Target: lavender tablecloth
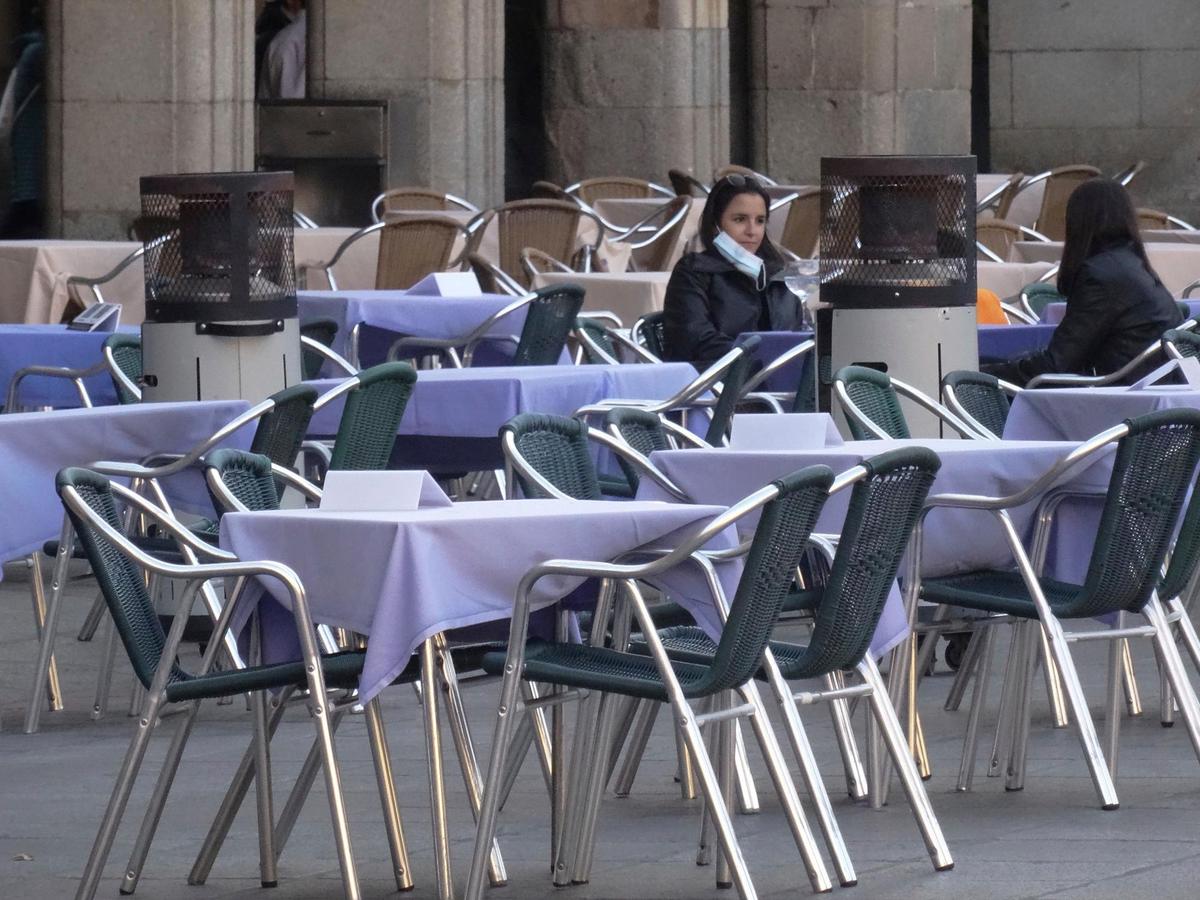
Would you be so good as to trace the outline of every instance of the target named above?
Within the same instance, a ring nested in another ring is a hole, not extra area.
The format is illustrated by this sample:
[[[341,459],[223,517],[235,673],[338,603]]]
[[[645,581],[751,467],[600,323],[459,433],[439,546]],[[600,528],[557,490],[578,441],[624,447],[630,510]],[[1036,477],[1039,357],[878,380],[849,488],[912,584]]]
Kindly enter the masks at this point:
[[[109,334],[68,330],[65,325],[34,325],[0,324],[0,390],[5,392],[16,370],[34,365],[61,366],[84,370],[101,362],[101,348]],[[18,398],[24,407],[52,406],[58,408],[72,408],[81,405],[73,384],[64,379],[30,376],[23,380]],[[94,406],[115,404],[116,398],[110,375],[101,372],[84,380]],[[122,327],[121,331],[136,331],[136,328]]]
[[[245,400],[178,403],[163,403],[6,415],[0,416],[0,505],[0,561],[25,555],[60,533],[62,508],[53,483],[60,468],[100,461],[138,461],[154,453],[180,453],[188,451],[249,407]],[[165,482],[170,500],[180,508],[194,512],[212,512],[202,480],[193,473],[183,473]],[[254,426],[248,426],[231,439],[229,446],[248,447]]]
[[[1061,322],[1066,313],[1066,302],[1055,302],[1047,305],[1041,315],[1042,322],[1052,325],[1056,325]],[[1200,315],[1200,300],[1180,300],[1189,308],[1189,316],[1194,317]]]
[[[445,630],[509,618],[519,580],[533,566],[554,559],[607,560],[648,545],[674,546],[720,512],[720,508],[667,503],[537,500],[472,503],[391,513],[339,513],[305,510],[225,514],[221,522],[221,544],[243,559],[272,559],[292,567],[304,583],[314,620],[371,635],[360,690],[365,701],[392,681],[424,639]],[[575,579],[546,578],[537,586],[534,605],[545,606],[562,598],[579,582]],[[710,601],[679,596],[711,630],[714,612]],[[263,583],[277,603],[288,601],[276,583]]]
[[[1024,390],[1014,398],[1003,435],[1006,440],[1062,440],[1080,442],[1127,419],[1163,409],[1185,407],[1200,408],[1200,392],[1182,385],[1172,386],[1167,385],[1134,390],[1124,387],[1070,388]]]

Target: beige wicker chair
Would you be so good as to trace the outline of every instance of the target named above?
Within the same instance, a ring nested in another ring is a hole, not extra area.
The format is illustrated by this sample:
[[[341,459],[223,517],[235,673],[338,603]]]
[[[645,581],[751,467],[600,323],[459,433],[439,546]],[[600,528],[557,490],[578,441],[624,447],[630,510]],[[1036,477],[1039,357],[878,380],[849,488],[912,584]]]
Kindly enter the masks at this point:
[[[1137,208],[1136,213],[1140,230],[1173,230],[1178,229],[1195,230],[1194,226],[1183,220],[1161,211],[1144,208]]]
[[[817,187],[810,187],[799,190],[796,197],[791,201],[780,237],[780,245],[800,257],[811,258],[817,256],[821,214],[821,189]]]
[[[483,292],[491,294],[506,294],[517,296],[527,293],[525,288],[511,277],[480,255],[476,253],[467,253],[464,268],[472,272],[475,276]],[[530,252],[528,247],[525,252]]]
[[[454,195],[416,187],[402,187],[389,190],[379,195],[373,200],[371,209],[372,221],[377,222],[386,219],[388,215],[396,212],[464,210],[473,213],[478,213],[480,209],[468,201]]]
[[[615,176],[585,179],[565,187],[566,193],[577,196],[590,205],[601,199],[638,199],[674,196],[674,192],[662,186],[642,179]]]
[[[727,175],[733,175],[735,174],[753,178],[760,182],[763,186],[776,186],[777,182],[769,177],[750,168],[744,166],[733,164],[728,164],[718,169],[714,174],[714,183]]]
[[[569,198],[563,188],[552,182],[541,180],[533,182],[530,192],[530,198],[535,199],[546,199],[565,200]]]
[[[1005,262],[1009,261],[1013,244],[1023,237],[1019,225],[1000,219],[988,217],[976,219],[976,241],[978,249],[978,259]]]
[[[1065,219],[1067,202],[1071,194],[1078,185],[1090,179],[1101,175],[1100,169],[1087,165],[1070,165],[1057,168],[1025,181],[1022,186],[1022,190],[1042,179],[1046,182],[1041,206],[1034,228],[1037,233],[1052,241],[1061,241],[1065,239]]]
[[[555,200],[530,199],[513,201],[483,212],[466,225],[472,236],[468,251],[475,254],[488,227],[497,227],[499,250],[498,268],[524,288],[530,287],[530,278],[521,265],[521,253],[527,247],[536,249],[561,262],[574,262],[580,217],[588,217],[596,222],[596,241],[581,248],[578,271],[591,271],[591,259],[603,238],[604,227],[596,217],[572,202]]]
[[[677,196],[687,196],[706,197],[710,189],[688,172],[680,169],[670,169],[667,174],[671,185]]]
[[[977,201],[976,213],[982,213],[993,207],[995,218],[1005,219],[1017,194],[1020,190],[1025,177],[1023,172],[1014,172],[1005,183]]]
[[[452,258],[456,240],[468,237],[465,227],[452,219],[436,216],[412,216],[388,222],[379,222],[359,230],[343,241],[331,259],[322,268],[332,290],[338,290],[333,268],[347,249],[355,242],[373,232],[379,232],[379,245],[376,271],[375,288],[382,290],[405,290],[432,272],[445,271],[458,265],[462,255]]]

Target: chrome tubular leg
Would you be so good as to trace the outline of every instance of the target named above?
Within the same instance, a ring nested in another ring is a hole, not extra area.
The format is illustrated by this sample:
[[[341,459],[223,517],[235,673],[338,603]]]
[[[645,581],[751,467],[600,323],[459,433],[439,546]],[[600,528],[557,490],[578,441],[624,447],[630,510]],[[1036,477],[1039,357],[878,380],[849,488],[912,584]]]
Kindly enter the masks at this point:
[[[449,855],[449,841],[443,768],[438,695],[436,681],[436,652],[431,638],[423,641],[420,652],[421,678],[428,764],[437,891],[439,900],[454,900],[453,879]]]
[[[610,756],[620,708],[615,701],[619,698],[606,694],[601,694],[597,729],[588,768],[584,780],[584,792],[579,801],[581,812],[581,823],[571,878],[572,882],[581,884],[589,882],[594,856],[597,820],[606,782],[607,767],[603,762]]]
[[[908,747],[894,709],[888,701],[878,670],[868,654],[858,667],[864,681],[872,687],[869,699],[874,716],[879,722],[881,731],[908,798],[934,868],[939,871],[950,869],[954,864],[943,834]]]
[[[254,773],[254,744],[252,741],[244,753],[234,776],[188,876],[188,883],[192,885],[204,884],[222,844],[247,792]],[[273,736],[283,716],[286,701],[293,691],[290,687],[271,699],[273,706],[268,728],[268,737]],[[282,842],[277,828],[276,835],[277,851]]]
[[[1128,639],[1121,639],[1121,663],[1123,676],[1122,681],[1126,705],[1129,715],[1135,717],[1144,714],[1137,680],[1134,671],[1130,647]]]
[[[1037,658],[1037,648],[1038,634],[1041,630],[1036,621],[1027,621],[1020,624],[1021,653],[1018,670],[1018,693],[1014,704],[1013,735],[1005,789],[1010,791],[1023,790],[1032,707],[1031,698]]]
[[[31,593],[36,633],[39,641],[42,637],[46,615],[46,604],[40,551],[36,551],[29,557]],[[64,708],[55,657],[51,656],[49,665],[47,690],[49,707],[52,711],[60,711]]]
[[[321,750],[319,741],[314,740],[302,764],[295,781],[276,823],[275,832],[275,850],[277,857],[281,856],[300,813],[310,794],[321,766]],[[331,732],[335,733],[348,711],[343,709],[333,712],[330,716],[330,724]]]
[[[978,747],[978,728],[983,706],[986,702],[987,690],[989,684],[996,634],[995,625],[982,629],[982,647],[976,656],[976,671],[960,769],[956,789],[960,791],[971,791],[975,770]]]
[[[97,683],[91,718],[96,721],[107,714],[117,647],[117,632],[114,624],[110,618],[101,624],[105,631],[102,650],[100,670],[97,675]]]
[[[1020,643],[1018,622],[1009,625],[1010,641],[1002,681],[996,729],[987,773],[987,777],[997,777],[1008,767],[1008,757],[1011,747],[1012,725],[1012,714],[1015,692],[1014,680],[1016,675]]]
[[[686,741],[678,734],[676,738],[678,777],[682,799],[686,801],[694,800],[697,795],[693,760]]]
[[[721,794],[720,801],[727,811],[732,812],[734,800],[735,765],[734,761],[735,745],[733,730],[734,721],[722,720],[713,724],[716,735],[718,781]],[[729,861],[722,847],[718,847],[716,855],[715,880],[717,888],[727,888],[732,886]],[[727,709],[730,704],[728,692],[724,692],[718,702],[717,709]]]
[[[375,697],[365,705],[365,717],[373,760],[395,883],[398,891],[413,890],[413,882],[390,759],[390,753],[380,707],[379,697]]]
[[[1063,694],[1061,678],[1049,650],[1048,638],[1043,630],[1039,629],[1040,651],[1047,693],[1051,706],[1055,728],[1064,728],[1069,725],[1069,721]]]
[[[533,727],[531,715],[527,712],[519,716],[517,725],[512,738],[505,769],[502,775],[500,792],[499,809],[503,810],[506,804],[526,756],[533,743]]]
[[[260,882],[263,887],[276,887],[278,882],[274,841],[275,827],[269,741],[267,737],[268,719],[266,700],[263,691],[255,691],[251,696],[255,751],[255,784],[260,864]]]
[[[748,759],[743,734],[738,721],[732,722],[734,743],[735,783],[737,790],[739,812],[744,815],[757,814],[760,810],[758,798],[754,783],[754,777]]]
[[[1117,639],[1108,641],[1108,669],[1106,683],[1105,727],[1104,738],[1104,751],[1109,773],[1114,780],[1117,776],[1120,720],[1122,712],[1123,689],[1122,640]],[[1124,616],[1118,615],[1117,621],[1122,623]]]
[[[64,522],[59,541],[59,546],[52,575],[50,596],[46,612],[33,679],[33,686],[31,690],[24,723],[24,733],[31,734],[37,731],[42,707],[45,702],[45,695],[62,597],[67,575],[67,568],[73,546],[73,527],[64,514]]]
[[[77,640],[83,642],[90,642],[94,636],[95,631],[107,612],[107,607],[102,594],[97,593],[77,636]]]
[[[120,889],[120,894],[129,895],[135,891],[164,807],[181,759],[184,748],[192,730],[200,704],[198,701],[192,703],[175,730],[143,819]]]
[[[637,715],[640,702],[637,698],[629,697],[617,697],[619,708],[610,751],[605,767],[604,790],[608,787],[616,770],[623,749],[630,736],[630,730]]]
[[[850,714],[849,705],[845,699],[834,699],[828,704],[839,751],[841,756],[846,779],[847,793],[853,800],[863,800],[867,795],[867,778],[854,733]],[[844,687],[845,683],[841,673],[831,673],[825,677],[826,687],[832,690]]]
[[[1191,621],[1189,611],[1178,598],[1174,598],[1167,606],[1168,610],[1173,614],[1179,615],[1175,626],[1192,662],[1193,667],[1200,671],[1200,639]]]
[[[640,700],[635,720],[631,728],[625,756],[616,775],[615,795],[619,797],[628,797],[650,737],[661,704],[654,701]]]
[[[967,685],[972,676],[978,676],[978,666],[979,652],[984,636],[984,632],[990,630],[990,626],[981,623],[973,630],[958,670],[944,704],[943,709],[948,712],[957,711],[960,707],[962,699],[965,695]]]
[[[581,803],[587,776],[585,772],[597,730],[597,721],[602,694],[591,693],[578,704],[578,712],[571,749],[571,759],[566,774],[564,813],[560,821],[560,830],[552,861],[552,875],[555,886],[561,887],[570,884],[572,868],[578,846],[583,813]]]
[[[133,786],[156,722],[162,696],[152,698],[144,716],[140,719],[120,770],[98,832],[75,895],[75,900],[93,900],[118,827],[127,805]],[[52,619],[54,606],[52,601],[50,613]]]
[[[1155,629],[1154,640],[1162,657],[1167,676],[1178,703],[1181,715],[1198,759],[1200,759],[1200,704],[1188,678],[1161,606],[1157,598],[1153,596],[1143,609],[1143,613]]]

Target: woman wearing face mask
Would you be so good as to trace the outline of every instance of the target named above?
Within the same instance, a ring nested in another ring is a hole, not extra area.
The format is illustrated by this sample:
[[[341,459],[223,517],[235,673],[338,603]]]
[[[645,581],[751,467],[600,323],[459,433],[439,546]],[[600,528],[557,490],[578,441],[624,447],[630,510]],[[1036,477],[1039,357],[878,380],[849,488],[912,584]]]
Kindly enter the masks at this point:
[[[783,256],[765,234],[770,198],[756,179],[733,174],[714,183],[702,214],[699,231],[703,251],[684,255],[674,268],[667,287],[664,304],[665,349],[668,360],[691,362],[701,371],[730,350],[744,331],[793,330],[801,323],[800,308],[795,296],[788,291],[782,279]]]

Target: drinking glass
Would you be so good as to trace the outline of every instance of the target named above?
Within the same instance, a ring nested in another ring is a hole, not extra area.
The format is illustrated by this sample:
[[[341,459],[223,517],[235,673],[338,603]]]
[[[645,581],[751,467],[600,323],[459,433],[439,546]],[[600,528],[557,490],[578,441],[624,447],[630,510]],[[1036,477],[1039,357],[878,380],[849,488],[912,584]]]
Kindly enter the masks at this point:
[[[811,316],[806,301],[810,295],[817,290],[819,283],[819,261],[814,259],[802,259],[786,262],[784,269],[784,281],[786,286],[797,298],[800,304],[803,324],[807,327],[811,326]]]

